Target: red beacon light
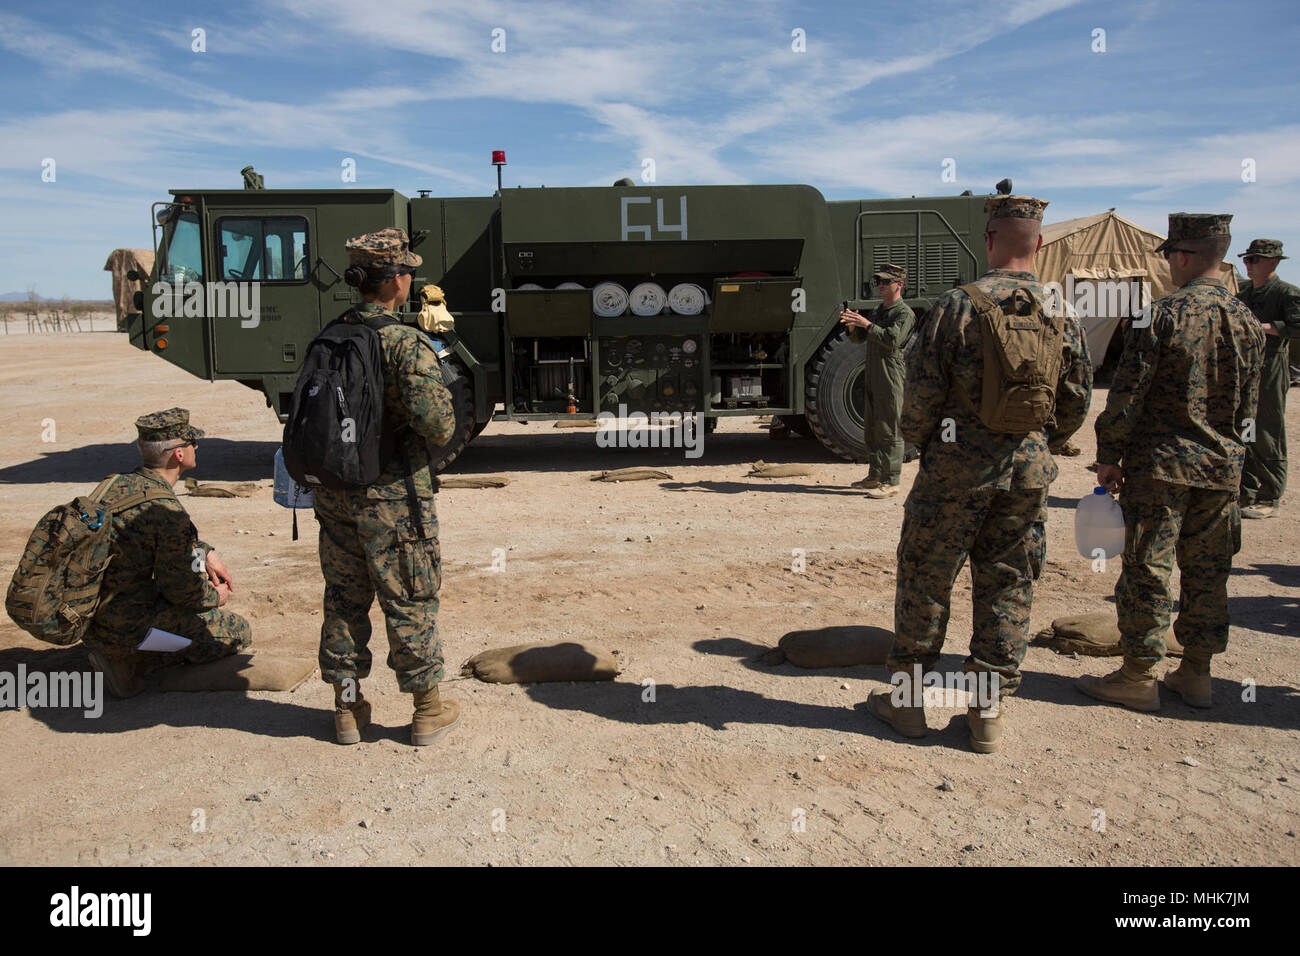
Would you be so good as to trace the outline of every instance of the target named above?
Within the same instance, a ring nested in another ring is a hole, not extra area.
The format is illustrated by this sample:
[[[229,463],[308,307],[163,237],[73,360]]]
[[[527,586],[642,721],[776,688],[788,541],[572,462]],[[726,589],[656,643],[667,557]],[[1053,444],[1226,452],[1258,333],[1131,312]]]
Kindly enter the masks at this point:
[[[502,187],[502,176],[501,169],[506,163],[506,159],[504,150],[492,150],[492,164],[497,168],[498,194],[500,194]]]

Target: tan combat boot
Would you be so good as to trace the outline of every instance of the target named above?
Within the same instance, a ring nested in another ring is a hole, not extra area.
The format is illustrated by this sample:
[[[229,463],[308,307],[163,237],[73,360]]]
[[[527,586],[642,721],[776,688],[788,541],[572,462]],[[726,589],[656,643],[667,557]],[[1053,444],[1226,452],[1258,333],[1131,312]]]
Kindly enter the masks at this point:
[[[1185,656],[1177,669],[1164,675],[1162,684],[1181,696],[1184,701],[1191,706],[1201,708],[1209,708],[1213,706],[1212,700],[1211,681],[1208,662],[1198,667]],[[1204,670],[1203,674],[1196,671]]]
[[[868,490],[878,488],[882,485],[879,479],[869,476],[852,483],[850,487],[864,490]]]
[[[1151,674],[1148,666],[1132,663],[1126,660],[1121,668],[1103,677],[1085,675],[1076,679],[1076,687],[1085,694],[1099,700],[1119,704],[1138,711],[1151,712],[1159,710],[1160,704],[1157,682]]]
[[[444,701],[440,699],[439,688],[436,686],[426,691],[414,693],[414,710],[411,728],[411,743],[415,746],[423,746],[435,743],[459,723],[460,715],[460,706],[458,701]]]
[[[104,675],[104,681],[109,691],[114,697],[122,699],[129,698],[137,695],[146,689],[146,683],[138,676],[137,659],[134,654],[115,654],[98,649],[91,649],[88,654],[94,669]]]
[[[360,731],[370,723],[371,713],[370,703],[364,697],[358,682],[356,689],[356,701],[346,703],[343,699],[343,685],[339,684],[333,685],[335,702],[334,713],[334,723],[337,742],[341,744],[355,744],[361,741]]]
[[[1003,734],[1003,718],[1005,714],[1006,700],[998,700],[988,711],[976,706],[968,708],[968,720],[969,744],[973,752],[981,754],[991,754],[999,749]]]
[[[894,497],[899,494],[899,486],[896,484],[886,484],[882,483],[877,487],[867,489],[866,493],[868,497],[879,500]]]
[[[891,688],[874,690],[868,697],[868,709],[872,714],[892,727],[904,737],[919,738],[928,735],[928,728],[925,718],[924,707],[908,704],[896,705],[891,697],[895,691]]]

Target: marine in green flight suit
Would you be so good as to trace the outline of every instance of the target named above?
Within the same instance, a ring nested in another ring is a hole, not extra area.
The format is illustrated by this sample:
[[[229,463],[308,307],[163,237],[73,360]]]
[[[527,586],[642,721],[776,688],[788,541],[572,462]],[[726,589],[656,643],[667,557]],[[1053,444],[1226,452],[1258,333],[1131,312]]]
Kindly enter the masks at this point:
[[[1275,514],[1286,487],[1287,463],[1285,408],[1290,379],[1291,339],[1300,338],[1300,289],[1278,277],[1275,273],[1280,260],[1285,258],[1282,241],[1256,238],[1241,255],[1251,284],[1238,292],[1238,298],[1251,309],[1265,333],[1265,347],[1253,436],[1247,435],[1245,463],[1241,481],[1242,517],[1247,518],[1268,518]]]
[[[881,303],[868,317],[849,309],[841,313],[841,322],[850,328],[850,341],[867,344],[864,375],[864,426],[869,472],[867,477],[853,485],[864,489],[873,499],[897,496],[904,454],[904,443],[900,427],[906,371],[903,351],[915,327],[915,314],[901,298],[907,272],[902,266],[886,263],[873,274],[873,280],[883,298]]]

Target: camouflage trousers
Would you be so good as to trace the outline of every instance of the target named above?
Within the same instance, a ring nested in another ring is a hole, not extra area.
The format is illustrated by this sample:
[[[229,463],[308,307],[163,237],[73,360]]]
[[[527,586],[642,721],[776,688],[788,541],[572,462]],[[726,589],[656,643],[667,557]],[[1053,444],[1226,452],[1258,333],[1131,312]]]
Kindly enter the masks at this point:
[[[360,680],[370,674],[372,659],[368,646],[371,635],[370,609],[376,595],[385,617],[389,649],[387,664],[396,674],[400,690],[409,693],[432,689],[444,675],[444,665],[437,625],[441,568],[436,511],[433,498],[420,499],[424,536],[417,529],[408,499],[368,499],[363,491],[316,491],[315,512],[320,525],[319,554],[325,585],[319,664],[324,681],[337,685],[350,678]]]
[[[1229,629],[1227,586],[1233,558],[1242,543],[1240,510],[1233,492],[1186,487],[1156,480],[1127,478],[1120,499],[1126,530],[1121,574],[1115,591],[1124,659],[1154,664],[1165,656],[1164,635],[1169,628],[1173,602],[1169,579],[1176,558],[1181,574],[1180,611],[1173,631],[1185,649],[1184,660],[1199,673],[1207,673],[1210,657],[1227,648]]]
[[[997,673],[1001,695],[1009,695],[1018,688],[1021,678],[1019,667],[1027,651],[1033,582],[1041,574],[1045,549],[1044,526],[1047,489],[981,490],[944,496],[917,495],[915,487],[907,499],[899,545],[895,609],[895,638],[886,664],[891,672],[910,672],[917,663],[927,672],[937,667],[950,614],[951,591],[959,572],[969,556],[972,576],[973,631],[965,671]]]
[[[145,619],[125,621],[96,618],[83,642],[88,648],[103,651],[112,656],[129,655],[147,659],[152,658],[154,652],[136,652],[136,648],[151,626],[189,639],[192,643],[182,651],[156,655],[159,659],[182,660],[192,663],[208,663],[243,650],[251,645],[251,628],[246,619],[236,613],[220,608],[197,612],[183,610],[164,600],[158,600]]]
[[[903,394],[904,374],[902,364],[887,360],[873,362],[869,355],[864,384],[864,435],[869,475],[885,484],[896,484],[900,483],[904,452],[904,442],[900,427]]]
[[[1261,373],[1257,410],[1255,418],[1255,441],[1245,443],[1246,454],[1241,483],[1241,501],[1246,504],[1277,504],[1285,492],[1287,476],[1287,457],[1285,408],[1290,379],[1288,360],[1289,350],[1277,350],[1275,346],[1267,353]]]

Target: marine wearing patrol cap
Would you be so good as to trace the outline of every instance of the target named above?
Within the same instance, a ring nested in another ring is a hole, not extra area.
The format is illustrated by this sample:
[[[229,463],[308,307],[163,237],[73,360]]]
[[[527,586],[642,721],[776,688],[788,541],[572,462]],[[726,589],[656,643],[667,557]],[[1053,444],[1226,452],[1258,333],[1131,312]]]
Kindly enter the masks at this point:
[[[883,263],[873,274],[873,278],[878,279],[905,281],[907,273],[905,267],[890,263]]]
[[[1178,241],[1185,240],[1189,241],[1222,238],[1230,238],[1229,224],[1233,214],[1194,214],[1182,212],[1168,214],[1168,238],[1156,248],[1155,252],[1160,253],[1173,248]]]
[[[1041,222],[1048,201],[1028,196],[994,196],[986,199],[985,210],[990,220],[1002,218],[1022,218]]]
[[[140,441],[155,442],[182,439],[186,441],[194,441],[202,437],[205,433],[189,424],[189,412],[186,408],[174,407],[169,409],[144,415],[138,418],[135,423]]]
[[[1283,255],[1283,244],[1281,240],[1267,239],[1257,239],[1251,241],[1246,252],[1238,254],[1238,257],[1256,256],[1264,258],[1288,259],[1288,256]]]
[[[368,268],[379,268],[395,266],[418,266],[422,264],[422,257],[410,251],[408,236],[404,230],[390,227],[379,231],[355,237],[348,240],[345,245],[350,257],[350,264]]]

